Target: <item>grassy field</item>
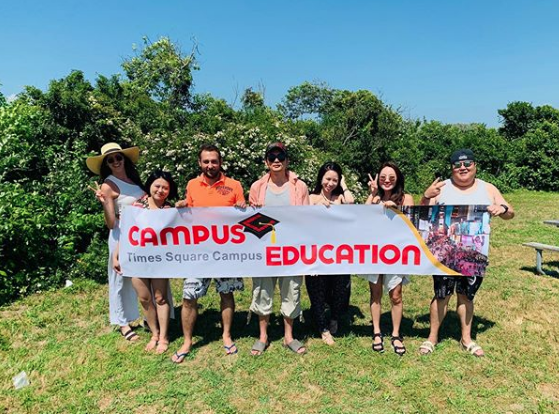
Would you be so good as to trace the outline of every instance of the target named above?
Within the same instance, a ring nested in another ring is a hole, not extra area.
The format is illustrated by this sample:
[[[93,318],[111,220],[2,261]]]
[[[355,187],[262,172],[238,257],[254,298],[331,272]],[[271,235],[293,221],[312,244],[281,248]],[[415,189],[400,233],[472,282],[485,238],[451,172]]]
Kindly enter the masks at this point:
[[[433,355],[419,356],[417,349],[428,333],[428,308],[432,293],[432,278],[417,276],[404,288],[404,318],[402,331],[409,352],[402,358],[396,357],[385,340],[387,353],[372,353],[368,287],[362,279],[354,277],[350,313],[343,319],[335,347],[327,347],[313,331],[308,312],[308,298],[304,293],[305,323],[296,323],[297,336],[305,339],[309,353],[301,358],[281,348],[281,319],[272,317],[271,346],[261,358],[252,357],[249,352],[257,332],[256,317],[247,327],[246,319],[250,298],[250,280],[245,292],[237,296],[238,310],[233,328],[240,354],[226,357],[221,344],[219,299],[215,291],[202,300],[193,353],[180,365],[174,365],[168,357],[182,344],[178,324],[173,325],[170,350],[164,356],[158,356],[142,351],[149,335],[138,329],[142,339],[139,343],[128,343],[108,325],[108,287],[83,280],[66,289],[31,296],[0,309],[0,412],[29,413],[261,413],[555,413],[559,412],[559,282],[557,270],[559,255],[547,254],[545,268],[552,276],[535,276],[535,252],[520,243],[527,241],[558,244],[559,230],[542,224],[543,219],[559,218],[559,194],[521,192],[507,195],[518,213],[513,221],[494,220],[489,272],[476,299],[474,334],[488,356],[477,360],[459,349],[459,328],[456,314],[450,311],[443,327],[441,341]],[[11,378],[21,371],[27,371],[32,385],[20,390],[14,390]],[[390,332],[389,304],[386,297],[383,304],[383,331]],[[173,287],[176,303],[180,303],[180,281],[174,280]]]

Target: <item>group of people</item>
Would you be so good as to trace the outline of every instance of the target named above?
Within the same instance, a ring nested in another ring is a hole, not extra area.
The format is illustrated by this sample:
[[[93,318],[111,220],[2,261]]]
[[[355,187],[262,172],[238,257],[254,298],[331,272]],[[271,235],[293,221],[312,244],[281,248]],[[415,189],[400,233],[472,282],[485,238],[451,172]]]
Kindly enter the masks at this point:
[[[118,257],[119,217],[123,207],[130,205],[150,209],[171,208],[169,201],[177,197],[177,186],[170,173],[158,170],[153,172],[144,185],[141,181],[135,166],[140,154],[137,147],[123,149],[117,143],[107,143],[101,149],[101,154],[85,160],[89,169],[101,177],[102,184],[90,187],[103,207],[105,222],[110,231],[108,268],[110,323],[118,326],[123,337],[132,342],[140,339],[129,324],[139,318],[137,302],[139,298],[151,335],[145,351],[166,352],[169,346],[168,327],[174,309],[168,279],[153,279],[122,277]],[[269,346],[268,327],[272,309],[275,285],[279,284],[281,303],[280,310],[284,324],[283,346],[298,355],[308,352],[305,345],[294,336],[293,322],[301,313],[301,285],[305,281],[311,304],[311,314],[324,342],[333,346],[340,315],[348,306],[351,284],[350,275],[295,275],[284,277],[253,277],[252,282],[252,300],[249,311],[258,316],[259,335],[251,349],[251,355],[262,355]],[[327,162],[319,170],[314,188],[310,193],[307,186],[289,167],[288,150],[282,142],[274,142],[267,146],[264,156],[267,173],[252,185],[249,192],[248,205],[257,208],[264,206],[283,206],[353,204],[355,200],[344,179],[340,165],[334,162]],[[446,204],[450,205],[471,204],[486,205],[490,215],[509,219],[514,216],[513,210],[495,186],[476,178],[477,169],[474,154],[468,149],[454,152],[451,157],[452,176],[444,182],[437,178],[424,193],[421,201],[422,205]],[[204,144],[197,155],[201,174],[187,183],[185,198],[175,203],[175,207],[230,207],[247,208],[245,193],[240,182],[225,175],[222,168],[222,157],[217,145]],[[482,277],[464,277],[434,276],[434,295],[430,308],[431,334],[420,347],[420,354],[432,353],[438,340],[438,332],[447,310],[449,300],[455,289],[457,294],[457,307],[462,329],[461,347],[476,356],[483,356],[483,349],[472,340],[473,299],[482,282]],[[363,275],[369,281],[371,314],[373,323],[372,349],[377,352],[384,352],[383,335],[380,328],[382,290],[387,291],[391,302],[392,329],[391,344],[394,352],[401,356],[406,350],[400,328],[403,313],[402,286],[410,281],[407,275]],[[369,195],[365,204],[381,204],[388,207],[414,206],[413,197],[405,192],[404,176],[396,164],[386,161],[373,179],[369,174]],[[188,278],[184,280],[181,316],[184,341],[170,359],[181,364],[189,354],[193,345],[193,333],[198,313],[197,300],[207,294],[212,278]],[[215,284],[220,297],[224,353],[230,355],[238,352],[231,330],[235,308],[234,292],[244,289],[243,278],[215,278]],[[331,310],[327,319],[326,307]]]

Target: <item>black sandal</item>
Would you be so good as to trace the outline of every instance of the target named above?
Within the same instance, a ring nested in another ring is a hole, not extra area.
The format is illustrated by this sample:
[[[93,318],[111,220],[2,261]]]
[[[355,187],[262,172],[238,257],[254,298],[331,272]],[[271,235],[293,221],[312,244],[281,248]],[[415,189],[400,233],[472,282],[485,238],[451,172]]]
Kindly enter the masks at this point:
[[[391,339],[391,344],[393,348],[395,353],[400,356],[402,356],[406,353],[406,349],[404,345],[403,344],[403,337],[399,336],[392,336]],[[400,341],[402,344],[402,346],[398,346],[393,343],[396,341]]]
[[[374,333],[373,336],[372,350],[379,353],[383,353],[384,351],[384,346],[382,341],[383,339],[382,333]],[[374,341],[378,336],[381,340],[381,342],[379,343],[375,343]]]
[[[120,334],[128,341],[134,342],[135,341],[139,339],[139,335],[138,335],[134,332],[132,328],[128,328],[130,329],[125,332],[124,332],[121,330],[119,330]]]

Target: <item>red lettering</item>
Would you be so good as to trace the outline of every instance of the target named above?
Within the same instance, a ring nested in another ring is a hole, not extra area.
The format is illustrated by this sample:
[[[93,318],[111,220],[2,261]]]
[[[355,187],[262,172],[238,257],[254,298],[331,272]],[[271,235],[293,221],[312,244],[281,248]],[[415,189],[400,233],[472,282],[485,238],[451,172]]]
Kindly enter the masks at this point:
[[[339,246],[336,250],[336,263],[339,264],[343,261],[345,260],[349,264],[353,264],[354,260],[352,247],[346,244],[344,244]]]
[[[409,262],[409,258],[410,252],[414,254],[413,264],[415,265],[419,265],[420,263],[420,251],[418,247],[413,245],[409,245],[405,247],[404,247],[402,255],[402,263],[406,266]]]
[[[364,264],[365,262],[365,254],[370,248],[370,246],[368,245],[354,245],[354,249],[357,251],[358,251],[359,256],[358,257],[358,264]]]
[[[222,226],[223,228],[223,236],[221,237],[220,238],[218,228],[215,224],[211,226],[211,231],[212,237],[215,243],[221,245],[226,244],[229,238],[229,227],[227,226]]]
[[[326,244],[328,245],[321,246],[318,253],[320,261],[321,261],[326,264],[330,264],[334,263],[334,259],[325,257],[326,250],[327,251],[332,251],[334,248],[334,246],[330,244]]]
[[[132,226],[129,231],[128,237],[129,243],[133,246],[138,246],[139,243],[138,240],[134,239],[133,235],[139,232],[139,227],[137,226]]]
[[[316,262],[317,256],[317,246],[312,244],[311,249],[311,254],[310,259],[307,255],[307,246],[302,244],[301,249],[301,259],[304,264],[308,265],[313,264]]]
[[[400,251],[397,246],[390,244],[391,245],[386,245],[381,248],[380,253],[381,261],[389,265],[394,264],[400,260]],[[394,254],[392,258],[388,258],[386,253],[390,251]]]
[[[147,228],[143,229],[140,234],[140,243],[141,247],[145,247],[146,244],[149,243],[153,244],[153,246],[158,246],[158,241],[156,232],[151,228]]]
[[[230,241],[235,244],[239,244],[244,243],[246,239],[246,235],[243,231],[244,227],[240,224],[236,224],[231,227],[231,232],[234,237]]]
[[[378,262],[378,245],[374,244],[376,245],[371,245],[372,250],[371,261],[372,264],[377,264]]]
[[[299,256],[299,251],[296,247],[292,246],[284,246],[282,249],[283,261],[283,265],[292,265],[296,264],[299,260],[300,254]]]
[[[196,226],[192,226],[193,242],[196,245],[208,240],[210,235],[210,231],[204,226],[194,225]]]
[[[279,266],[282,264],[281,261],[281,257],[280,255],[281,251],[281,247],[277,246],[267,246],[266,249],[266,265],[269,266]]]
[[[181,233],[183,236],[184,244],[191,244],[190,238],[190,234],[188,228],[184,226],[178,226],[176,227],[167,227],[161,230],[160,235],[161,241],[161,245],[166,246],[168,243],[168,239],[167,237],[170,233],[172,236],[172,245],[180,245],[180,237]]]

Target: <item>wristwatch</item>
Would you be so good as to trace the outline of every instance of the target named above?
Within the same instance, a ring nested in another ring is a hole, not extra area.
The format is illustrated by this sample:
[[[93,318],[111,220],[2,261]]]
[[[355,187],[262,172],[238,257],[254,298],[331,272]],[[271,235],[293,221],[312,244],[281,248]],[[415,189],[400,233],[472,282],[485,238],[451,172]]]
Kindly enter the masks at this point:
[[[500,204],[500,206],[504,208],[504,212],[500,214],[506,214],[508,212],[509,208],[506,204]]]

